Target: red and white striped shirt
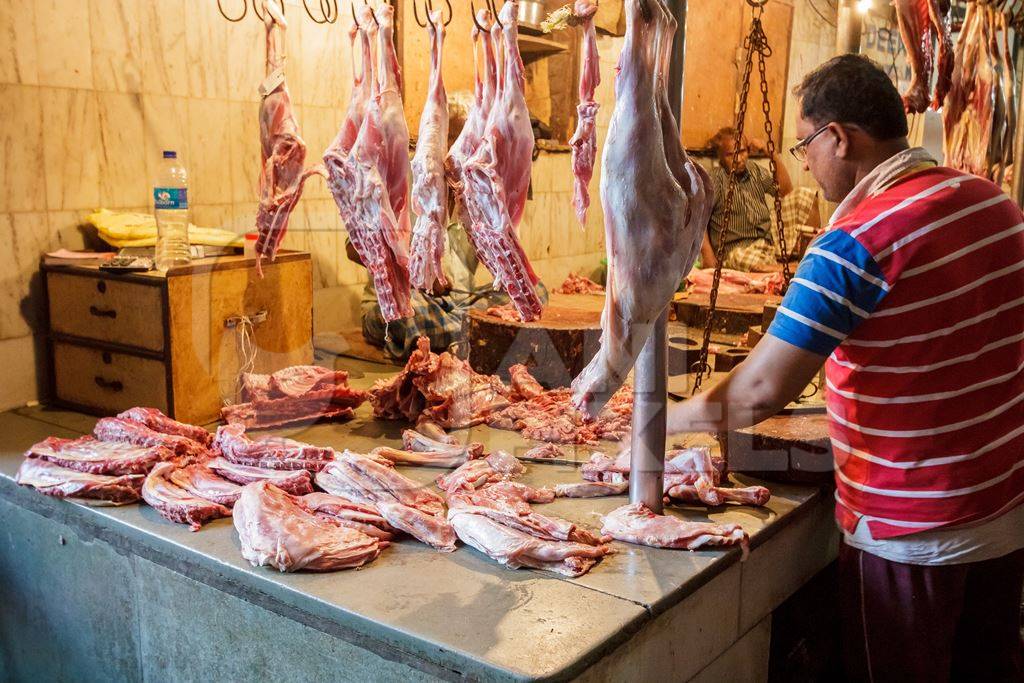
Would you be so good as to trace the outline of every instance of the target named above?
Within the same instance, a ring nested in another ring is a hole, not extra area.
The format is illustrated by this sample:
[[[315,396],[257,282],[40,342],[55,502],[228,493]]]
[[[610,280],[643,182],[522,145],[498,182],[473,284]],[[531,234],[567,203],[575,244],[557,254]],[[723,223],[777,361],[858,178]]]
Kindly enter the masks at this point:
[[[826,366],[831,434],[836,463],[837,520],[851,534],[863,518],[875,539],[893,538],[926,530],[979,522],[997,517],[1024,501],[1024,215],[998,187],[983,179],[939,166],[907,176],[862,203],[836,223],[810,251],[786,297],[770,333],[819,353],[833,349]]]

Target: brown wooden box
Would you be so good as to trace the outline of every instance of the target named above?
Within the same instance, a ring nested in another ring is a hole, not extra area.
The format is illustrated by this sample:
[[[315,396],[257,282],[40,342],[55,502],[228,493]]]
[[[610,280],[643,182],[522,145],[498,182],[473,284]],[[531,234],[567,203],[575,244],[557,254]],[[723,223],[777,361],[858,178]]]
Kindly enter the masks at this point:
[[[138,405],[156,407],[179,420],[199,424],[216,420],[225,399],[233,399],[234,385],[240,363],[236,329],[225,324],[229,319],[266,313],[266,319],[253,327],[253,339],[258,350],[255,372],[270,372],[285,366],[312,363],[312,296],[311,261],[308,253],[281,252],[274,263],[264,263],[262,279],[255,273],[254,260],[237,255],[203,260],[165,274],[156,273],[111,274],[95,266],[43,265],[49,310],[49,341],[53,383],[50,394],[61,404],[99,414],[111,414]]]

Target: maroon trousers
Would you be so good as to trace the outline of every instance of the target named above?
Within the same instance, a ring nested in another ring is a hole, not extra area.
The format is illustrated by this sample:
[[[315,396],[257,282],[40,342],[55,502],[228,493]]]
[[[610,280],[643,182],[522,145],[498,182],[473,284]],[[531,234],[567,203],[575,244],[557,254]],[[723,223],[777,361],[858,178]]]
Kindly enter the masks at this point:
[[[925,681],[932,683],[947,681],[1024,681],[1024,649],[1021,638],[1021,601],[1024,582],[1024,549],[1000,558],[974,563],[930,567],[893,562],[842,544],[839,555],[840,599],[844,664],[849,681]]]

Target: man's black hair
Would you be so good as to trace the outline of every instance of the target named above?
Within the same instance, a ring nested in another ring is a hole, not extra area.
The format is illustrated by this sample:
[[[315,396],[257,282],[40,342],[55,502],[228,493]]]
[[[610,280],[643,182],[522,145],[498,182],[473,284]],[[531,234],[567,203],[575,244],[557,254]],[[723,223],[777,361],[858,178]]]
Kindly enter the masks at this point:
[[[902,100],[895,86],[883,69],[870,59],[859,55],[846,54],[832,58],[807,75],[801,84],[794,89],[794,94],[800,99],[801,117],[820,126],[832,122],[854,124],[876,139],[886,140],[908,136],[908,124]]]

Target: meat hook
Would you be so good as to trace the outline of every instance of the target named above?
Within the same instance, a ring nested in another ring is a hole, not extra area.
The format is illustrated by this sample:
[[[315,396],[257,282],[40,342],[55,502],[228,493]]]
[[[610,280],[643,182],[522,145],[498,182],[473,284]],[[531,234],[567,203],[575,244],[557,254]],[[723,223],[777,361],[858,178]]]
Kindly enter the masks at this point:
[[[227,14],[222,5],[222,0],[217,0],[217,4],[218,10],[223,17],[230,22],[234,23],[242,20],[246,16],[248,9],[248,4],[247,0],[243,0],[242,5],[242,13],[236,17],[233,18]]]
[[[433,23],[430,18],[430,14],[433,10],[432,0],[425,0],[426,22],[420,19],[418,12],[418,5],[417,0],[413,0],[414,17],[418,25],[425,28],[428,22]],[[448,11],[448,19],[442,23],[447,26],[450,24],[453,17],[453,12],[450,0],[445,0]]]
[[[307,0],[303,0],[303,5],[307,14],[314,23],[321,24],[334,24],[338,17],[338,11],[337,0],[319,0],[321,17],[316,17],[307,4]]]
[[[355,0],[350,4],[350,9],[353,22],[357,29],[362,30],[364,28],[359,22],[356,15],[355,8]],[[378,23],[375,16],[371,11],[371,17],[376,25],[379,27],[379,21]],[[368,5],[367,0],[363,0],[363,5]]]
[[[263,13],[265,10],[267,3],[275,1],[273,0],[252,0],[252,5],[255,15],[261,22],[265,22],[265,18]],[[282,16],[285,16],[285,4],[284,0],[278,0]],[[264,10],[262,12],[258,6],[263,6]]]
[[[489,32],[489,28],[480,25],[477,19],[477,16],[475,8],[475,4],[471,1],[471,17],[474,24],[477,29],[482,32]],[[490,11],[492,15],[494,14],[491,5],[490,1],[488,0],[488,11]]]
[[[499,17],[499,12],[496,8],[496,4],[495,0],[487,0],[488,7],[492,14],[494,18],[494,20],[500,28],[505,28],[503,23]]]

